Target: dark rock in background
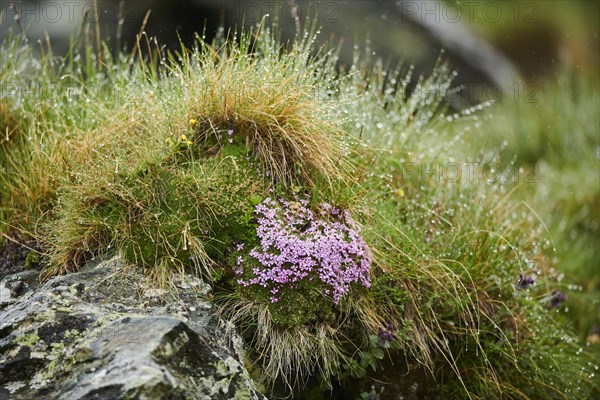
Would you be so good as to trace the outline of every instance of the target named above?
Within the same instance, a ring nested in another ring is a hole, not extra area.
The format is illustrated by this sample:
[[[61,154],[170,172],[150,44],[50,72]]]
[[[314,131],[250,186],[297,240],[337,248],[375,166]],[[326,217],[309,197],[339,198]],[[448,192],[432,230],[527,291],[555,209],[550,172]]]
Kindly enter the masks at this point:
[[[405,61],[415,65],[418,73],[428,74],[443,50],[447,50],[444,56],[458,71],[456,85],[490,84],[505,88],[519,80],[519,74],[510,61],[486,42],[474,36],[461,21],[449,22],[444,18],[433,20],[423,13],[427,10],[441,7],[442,3],[415,1],[321,1],[299,0],[292,2],[285,0],[235,1],[213,0],[127,0],[123,1],[107,0],[73,2],[65,1],[2,1],[0,32],[6,33],[11,26],[14,31],[24,28],[32,40],[44,39],[44,31],[48,32],[54,51],[58,54],[64,54],[69,49],[69,37],[83,28],[94,41],[97,33],[109,42],[111,49],[115,52],[123,48],[132,49],[142,25],[149,38],[157,37],[159,44],[173,50],[180,49],[180,41],[187,46],[193,45],[197,33],[204,34],[208,42],[218,35],[225,35],[243,26],[257,26],[267,14],[266,25],[276,19],[282,29],[284,41],[294,38],[298,22],[309,16],[321,28],[320,43],[344,41],[340,55],[340,64],[352,64],[355,49],[367,47],[373,60],[379,59],[392,65]],[[141,49],[147,51],[146,38],[142,38]],[[144,25],[144,18],[149,9],[151,13]],[[466,98],[466,104],[478,99]],[[91,22],[86,28],[85,18]],[[472,93],[466,93],[466,97],[473,97]],[[95,21],[99,21],[97,32]]]
[[[275,19],[279,22],[284,40],[292,40],[299,22],[309,17],[322,29],[317,45],[331,42],[334,47],[341,39],[340,65],[352,64],[355,49],[367,49],[372,61],[393,67],[399,62],[415,65],[415,77],[422,73],[428,75],[444,49],[442,59],[449,62],[458,73],[453,83],[462,90],[449,101],[457,109],[488,100],[499,100],[503,94],[508,97],[525,81],[534,82],[554,71],[565,61],[588,67],[595,71],[598,66],[598,32],[588,32],[594,25],[588,21],[577,37],[570,38],[571,25],[564,25],[575,16],[600,15],[598,3],[575,1],[560,5],[554,12],[548,2],[509,2],[501,6],[493,2],[462,2],[430,0],[391,0],[387,1],[355,0],[268,0],[246,1],[218,0],[87,0],[80,1],[56,0],[0,0],[0,37],[12,32],[26,31],[30,40],[46,44],[46,31],[55,54],[65,54],[69,48],[71,37],[87,37],[93,44],[100,37],[106,40],[114,54],[123,49],[132,50],[142,26],[147,35],[142,38],[140,50],[145,52],[157,45],[150,38],[157,37],[159,46],[178,51],[182,44],[192,46],[198,33],[209,41],[218,36],[226,36],[242,26],[256,26],[268,15],[264,22],[268,27]],[[488,28],[488,38],[481,33]],[[145,21],[148,10],[152,11]]]
[[[180,39],[187,47],[193,44],[196,34],[204,32],[207,40],[244,26],[257,26],[268,13],[267,25],[277,18],[283,31],[283,39],[292,39],[297,26],[296,15],[302,21],[307,17],[311,18],[322,31],[320,39],[323,44],[333,37],[333,45],[342,39],[341,63],[351,64],[355,45],[362,49],[366,45],[384,64],[388,61],[393,65],[399,61],[415,64],[417,71],[428,74],[444,48],[444,56],[457,70],[456,84],[468,86],[462,93],[467,103],[488,99],[497,90],[503,90],[520,82],[522,76],[526,79],[538,79],[559,66],[566,59],[570,59],[579,66],[598,67],[598,24],[592,22],[600,13],[599,3],[580,1],[563,2],[555,7],[548,2],[508,2],[501,6],[493,2],[462,2],[431,0],[391,0],[387,1],[355,0],[261,0],[251,1],[217,0],[66,0],[0,0],[0,38],[11,32],[25,30],[32,41],[46,42],[46,31],[56,54],[64,54],[70,46],[70,38],[84,33],[95,40],[97,33],[108,41],[114,53],[124,48],[132,49],[142,25],[149,37],[157,37],[160,44],[170,49],[180,49]],[[478,98],[472,85],[482,85],[493,92]],[[484,39],[481,29],[487,26],[494,33]],[[573,23],[586,23],[571,33]],[[148,9],[152,11],[144,26],[143,22]],[[590,18],[587,23],[580,18]],[[144,38],[142,49],[146,50]]]

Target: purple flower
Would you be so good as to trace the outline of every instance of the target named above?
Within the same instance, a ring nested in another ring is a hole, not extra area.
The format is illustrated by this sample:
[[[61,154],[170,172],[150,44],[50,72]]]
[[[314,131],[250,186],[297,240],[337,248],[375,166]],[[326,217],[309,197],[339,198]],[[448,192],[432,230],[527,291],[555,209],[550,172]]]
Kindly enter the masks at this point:
[[[563,302],[566,301],[567,297],[565,293],[558,291],[553,291],[552,294],[549,307],[551,308],[555,308],[560,307]]]
[[[384,329],[380,327],[378,331],[378,339],[379,337],[378,343],[380,346],[384,346],[387,342],[389,342],[393,341],[396,337],[395,330],[394,326],[391,324]]]
[[[519,279],[516,285],[517,289],[521,290],[527,288],[535,283],[535,279],[534,276],[525,276],[524,277],[522,273],[519,275]]]
[[[250,279],[241,282],[244,286],[251,285],[258,285],[284,294],[278,290],[286,286],[290,291],[300,281],[312,281],[316,278],[326,285],[322,293],[331,294],[336,305],[348,292],[352,283],[360,283],[366,287],[370,287],[370,277],[371,255],[368,247],[360,235],[358,228],[346,210],[342,214],[328,204],[322,203],[319,208],[324,211],[317,216],[310,208],[308,199],[297,199],[293,201],[267,199],[255,207],[258,222],[257,235],[260,240],[260,245],[250,251],[249,255],[259,262],[259,266],[254,268]],[[271,302],[280,300],[272,296]]]

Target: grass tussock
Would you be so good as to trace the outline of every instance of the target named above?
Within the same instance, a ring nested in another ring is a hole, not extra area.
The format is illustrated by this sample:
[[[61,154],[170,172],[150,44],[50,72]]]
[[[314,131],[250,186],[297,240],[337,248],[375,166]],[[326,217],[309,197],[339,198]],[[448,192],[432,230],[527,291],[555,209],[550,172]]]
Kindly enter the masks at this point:
[[[193,265],[198,272],[205,273],[211,270],[212,260],[218,260],[225,252],[237,230],[243,230],[243,216],[251,212],[251,204],[244,201],[262,191],[260,181],[245,160],[236,160],[235,156],[217,157],[202,162],[192,161],[186,153],[190,145],[185,143],[176,145],[173,155],[159,162],[146,161],[129,169],[123,164],[118,171],[87,170],[90,175],[81,175],[76,183],[64,186],[58,218],[49,223],[51,253],[49,274],[70,272],[77,269],[92,257],[117,250],[129,264],[144,268],[150,280],[161,286],[168,286],[172,273],[183,273],[186,266]]]
[[[227,139],[221,134],[224,129],[232,129],[235,135],[239,135],[247,147],[261,164],[265,174],[282,183],[293,183],[311,181],[310,176],[316,173],[331,178],[341,178],[349,164],[343,160],[344,151],[341,132],[338,121],[329,117],[333,105],[323,101],[310,70],[298,69],[300,61],[288,56],[282,56],[280,60],[265,63],[259,58],[251,58],[242,53],[252,51],[242,44],[241,49],[227,49],[222,54],[214,55],[207,52],[191,54],[177,74],[187,89],[183,100],[187,105],[189,118],[198,120],[193,142],[203,146],[222,146]],[[194,73],[193,64],[203,69],[203,74]],[[324,62],[318,59],[313,67],[317,68]]]
[[[258,182],[309,183],[314,179],[336,180],[341,178],[346,164],[342,159],[341,129],[330,121],[327,111],[331,106],[319,98],[318,88],[310,83],[316,79],[306,71],[294,74],[298,61],[290,55],[283,55],[266,67],[252,53],[246,38],[241,44],[231,43],[217,53],[207,44],[201,43],[194,52],[183,52],[182,63],[173,63],[167,74],[169,78],[152,87],[146,85],[133,95],[121,87],[113,93],[122,104],[109,121],[88,131],[72,132],[74,144],[57,143],[59,162],[72,172],[66,177],[59,169],[56,174],[61,181],[60,203],[54,210],[60,217],[50,222],[44,231],[49,232],[50,264],[46,276],[76,270],[90,258],[113,248],[111,243],[118,242],[117,249],[133,264],[148,267],[150,276],[154,276],[152,266],[157,266],[157,276],[163,276],[169,262],[180,272],[190,256],[188,247],[196,249],[193,257],[207,267],[209,256],[220,257],[232,240],[224,235],[234,219],[249,213],[250,197],[260,198],[265,193]],[[308,44],[298,44],[304,60],[317,66],[329,61],[325,58],[307,59]],[[270,87],[260,71],[268,67],[277,86]],[[157,105],[143,102],[141,95],[157,101]]]
[[[126,262],[123,272],[139,267],[155,286],[170,287],[176,274],[195,273],[211,280],[223,315],[235,321],[247,341],[257,377],[275,394],[294,395],[307,391],[325,396],[330,386],[365,385],[383,381],[381,367],[405,359],[404,369],[422,371],[429,394],[451,398],[587,398],[595,391],[593,351],[585,350],[564,315],[564,291],[570,299],[567,259],[555,258],[556,239],[548,234],[553,227],[534,207],[537,194],[503,179],[444,179],[435,168],[448,160],[502,163],[502,146],[484,152],[463,146],[463,142],[475,143],[486,104],[449,115],[443,98],[452,92],[450,67],[440,62],[429,77],[414,77],[410,66],[389,70],[358,55],[349,70],[337,69],[335,53],[312,50],[314,34],[284,47],[268,29],[263,28],[211,45],[199,40],[195,48],[168,55],[158,48],[142,60],[137,52],[95,60],[89,32],[82,34],[83,48],[58,59],[47,48],[37,62],[17,36],[6,39],[1,47],[11,64],[1,66],[0,79],[30,88],[41,87],[44,91],[26,90],[6,104],[19,104],[19,134],[28,140],[8,150],[2,160],[2,229],[10,225],[35,236],[45,249],[44,278],[77,270],[94,257],[117,254]],[[2,100],[0,111],[4,134],[14,125]],[[65,82],[78,83],[65,91]]]
[[[27,141],[24,133],[27,125],[25,121],[20,119],[7,103],[0,100],[0,227],[0,233],[14,230],[14,221],[18,218],[26,219],[32,214],[30,205],[35,202],[35,198],[38,194],[37,188],[43,186],[42,182],[37,182],[30,188],[22,177],[23,160],[28,156],[31,146]]]

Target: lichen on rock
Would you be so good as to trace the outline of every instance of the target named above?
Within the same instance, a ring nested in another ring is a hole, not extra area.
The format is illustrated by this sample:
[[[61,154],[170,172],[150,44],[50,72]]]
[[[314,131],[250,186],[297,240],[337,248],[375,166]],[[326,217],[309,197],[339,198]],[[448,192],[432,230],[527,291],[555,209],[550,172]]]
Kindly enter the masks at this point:
[[[221,320],[205,298],[210,288],[196,277],[186,275],[178,284],[180,291],[173,301],[143,295],[149,288],[135,271],[119,276],[119,280],[111,279],[122,265],[118,257],[108,260],[92,262],[80,272],[53,278],[38,287],[36,272],[30,271],[5,277],[0,283],[0,393],[0,398],[23,399],[39,398],[50,399],[135,399],[158,398],[181,399],[263,399],[243,365],[239,338],[229,324]],[[17,281],[22,282],[23,290],[18,297],[9,288]]]

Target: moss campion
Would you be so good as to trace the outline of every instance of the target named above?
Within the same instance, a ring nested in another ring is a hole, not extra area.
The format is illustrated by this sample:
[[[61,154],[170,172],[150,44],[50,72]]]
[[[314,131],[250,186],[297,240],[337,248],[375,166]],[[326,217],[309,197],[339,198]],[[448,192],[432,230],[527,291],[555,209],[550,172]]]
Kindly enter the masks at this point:
[[[370,287],[371,254],[348,210],[340,210],[326,203],[320,205],[320,211],[316,213],[308,207],[308,200],[287,201],[268,198],[256,206],[255,212],[258,218],[257,236],[260,240],[260,245],[250,251],[249,256],[256,260],[260,265],[252,269],[252,276],[248,279],[239,279],[238,283],[244,286],[257,285],[271,289],[271,302],[277,302],[284,293],[284,288],[293,288],[296,283],[303,280],[313,281],[317,279],[326,286],[324,293],[332,296],[336,304],[347,294],[352,283],[359,283],[366,287]],[[243,258],[238,258],[239,266],[243,262]]]

